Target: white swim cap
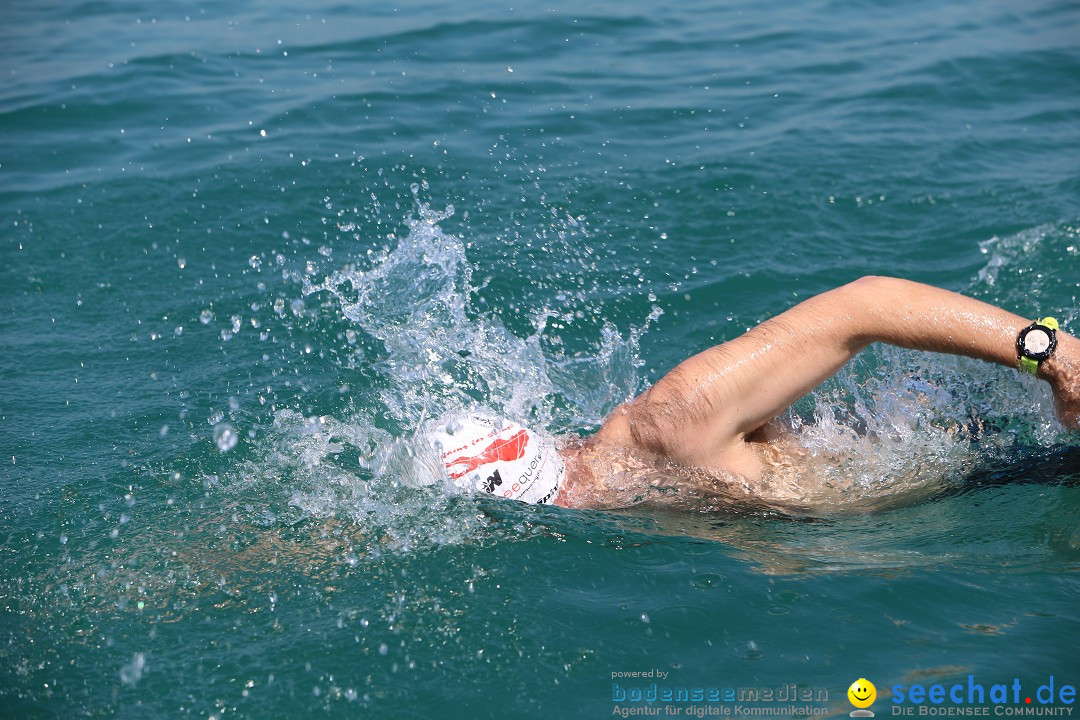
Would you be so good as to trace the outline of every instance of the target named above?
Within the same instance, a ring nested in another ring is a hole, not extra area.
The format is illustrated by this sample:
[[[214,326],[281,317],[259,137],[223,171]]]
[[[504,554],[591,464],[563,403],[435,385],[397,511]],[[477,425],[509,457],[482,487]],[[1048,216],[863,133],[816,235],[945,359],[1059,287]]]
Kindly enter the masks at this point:
[[[516,423],[477,414],[468,414],[440,422],[427,436],[434,447],[449,478],[459,487],[532,504],[551,504],[557,498],[565,477],[565,464],[551,439],[538,435]]]

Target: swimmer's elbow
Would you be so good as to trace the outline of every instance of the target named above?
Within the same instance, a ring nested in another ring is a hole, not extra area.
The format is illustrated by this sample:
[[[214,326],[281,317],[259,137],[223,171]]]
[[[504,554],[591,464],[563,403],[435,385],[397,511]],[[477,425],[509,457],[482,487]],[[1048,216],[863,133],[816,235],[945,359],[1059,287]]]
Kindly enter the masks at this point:
[[[866,275],[848,283],[845,287],[861,293],[868,293],[876,295],[883,293],[890,287],[902,281],[895,277],[876,275]]]
[[[898,307],[902,298],[916,283],[889,276],[867,275],[859,278],[837,289],[838,298],[843,307],[843,311],[837,314],[844,319],[838,326],[844,336],[842,340],[849,350],[856,352],[870,344],[881,340],[882,325],[887,323],[890,309]]]

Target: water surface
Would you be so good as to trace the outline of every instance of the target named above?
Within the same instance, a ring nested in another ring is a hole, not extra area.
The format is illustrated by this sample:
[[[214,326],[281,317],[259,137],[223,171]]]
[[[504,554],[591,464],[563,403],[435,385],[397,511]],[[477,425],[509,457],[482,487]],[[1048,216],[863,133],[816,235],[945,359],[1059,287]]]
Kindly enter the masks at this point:
[[[664,669],[673,685],[827,688],[830,714],[847,714],[846,687],[861,676],[883,689],[914,682],[1076,682],[1080,549],[1077,441],[1054,421],[1047,388],[1008,369],[926,354],[872,349],[794,409],[810,448],[846,456],[829,477],[850,501],[794,515],[765,510],[584,512],[496,503],[410,486],[409,440],[425,419],[477,403],[554,432],[581,434],[688,355],[730,338],[801,299],[867,273],[900,275],[967,293],[1021,313],[1077,323],[1080,268],[1080,13],[1072,2],[854,2],[506,4],[474,1],[399,5],[249,2],[168,7],[139,2],[7,3],[0,11],[0,461],[0,704],[11,717],[610,717],[613,672]]]

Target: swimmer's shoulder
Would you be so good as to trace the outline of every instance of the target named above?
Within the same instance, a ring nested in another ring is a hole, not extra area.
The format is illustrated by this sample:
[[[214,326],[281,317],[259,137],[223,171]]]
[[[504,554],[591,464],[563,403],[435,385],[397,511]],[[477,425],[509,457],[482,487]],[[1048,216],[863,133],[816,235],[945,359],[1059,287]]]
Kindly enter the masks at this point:
[[[663,462],[688,469],[702,469],[718,476],[737,476],[752,480],[759,479],[766,472],[765,450],[792,433],[779,422],[770,422],[745,437],[710,443],[694,438],[659,436],[653,432],[643,432],[635,426],[639,419],[629,403],[623,403],[605,419],[603,426],[593,435],[576,441],[577,447],[591,455],[598,453],[617,455],[631,454],[654,463]]]

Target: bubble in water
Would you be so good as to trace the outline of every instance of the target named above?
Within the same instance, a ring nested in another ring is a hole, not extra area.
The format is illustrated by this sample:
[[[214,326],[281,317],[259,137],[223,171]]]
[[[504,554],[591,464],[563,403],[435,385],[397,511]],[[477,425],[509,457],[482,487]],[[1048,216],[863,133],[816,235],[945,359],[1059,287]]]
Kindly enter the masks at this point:
[[[214,427],[214,436],[215,442],[220,451],[224,453],[229,451],[235,447],[238,441],[238,436],[234,428],[227,423],[220,423]]]

